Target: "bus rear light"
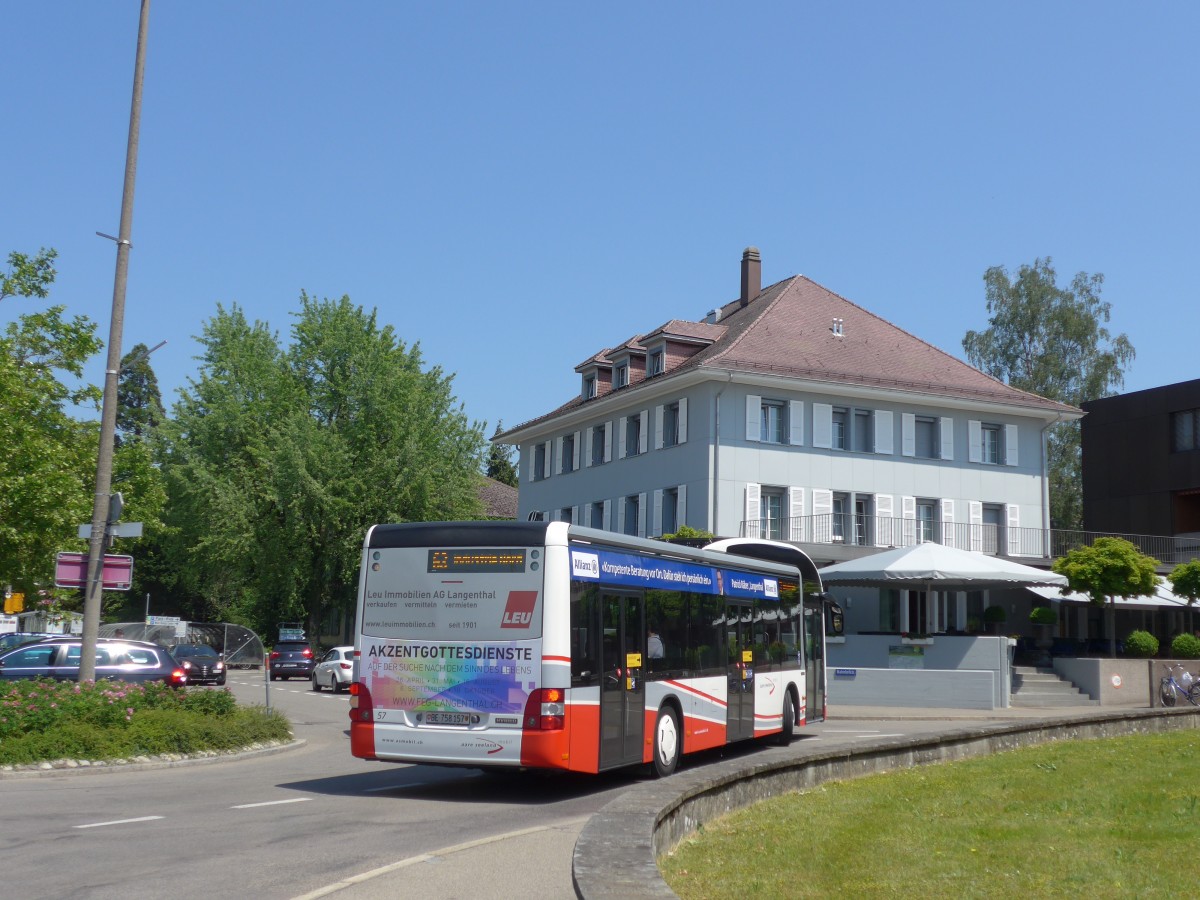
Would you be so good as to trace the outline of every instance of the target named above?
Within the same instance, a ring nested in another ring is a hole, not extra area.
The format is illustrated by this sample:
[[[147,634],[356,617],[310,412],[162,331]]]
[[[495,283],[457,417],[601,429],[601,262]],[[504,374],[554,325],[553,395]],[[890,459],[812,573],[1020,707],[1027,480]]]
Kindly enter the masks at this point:
[[[562,730],[565,726],[565,696],[562,689],[550,688],[534,690],[531,694],[526,706],[525,727],[531,730],[547,731]]]
[[[365,684],[358,682],[352,682],[349,687],[350,699],[350,716],[351,720],[370,721],[373,713],[373,705],[370,693]]]

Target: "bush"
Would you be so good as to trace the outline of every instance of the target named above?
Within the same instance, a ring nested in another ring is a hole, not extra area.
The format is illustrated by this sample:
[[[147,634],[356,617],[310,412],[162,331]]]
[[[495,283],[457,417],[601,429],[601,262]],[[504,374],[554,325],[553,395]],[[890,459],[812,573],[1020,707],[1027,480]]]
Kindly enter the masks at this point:
[[[1056,612],[1052,607],[1046,606],[1037,606],[1032,609],[1029,617],[1032,624],[1039,625],[1056,625],[1058,621],[1058,616]]]
[[[997,605],[990,605],[984,611],[984,622],[990,624],[998,624],[1003,623],[1007,620],[1007,615],[1003,606]]]
[[[1200,639],[1191,634],[1182,633],[1173,639],[1171,646],[1171,656],[1178,659],[1200,659]]]
[[[1150,658],[1155,656],[1159,649],[1159,641],[1154,635],[1142,630],[1135,630],[1128,635],[1124,642],[1124,650],[1126,655],[1137,658]]]

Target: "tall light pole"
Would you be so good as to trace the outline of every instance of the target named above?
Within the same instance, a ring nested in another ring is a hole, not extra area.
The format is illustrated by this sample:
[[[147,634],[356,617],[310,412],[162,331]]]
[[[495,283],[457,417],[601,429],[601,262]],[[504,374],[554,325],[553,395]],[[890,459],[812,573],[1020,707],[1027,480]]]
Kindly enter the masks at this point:
[[[103,590],[103,556],[107,546],[107,539],[117,403],[118,378],[121,365],[121,349],[137,159],[146,40],[150,0],[142,0],[137,45],[119,233],[117,239],[117,255],[107,360],[104,384],[95,492],[90,539],[79,677],[79,681],[94,681],[96,648]]]

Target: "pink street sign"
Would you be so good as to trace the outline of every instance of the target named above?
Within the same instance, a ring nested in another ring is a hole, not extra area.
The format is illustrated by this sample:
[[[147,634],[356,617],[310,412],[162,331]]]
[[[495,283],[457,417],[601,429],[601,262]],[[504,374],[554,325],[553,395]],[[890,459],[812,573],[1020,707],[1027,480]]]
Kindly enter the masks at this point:
[[[55,578],[56,587],[84,589],[86,583],[88,557],[87,553],[61,552],[57,554]],[[104,590],[129,590],[131,586],[133,563],[133,557],[125,555],[113,555],[109,554],[104,556],[102,579]]]

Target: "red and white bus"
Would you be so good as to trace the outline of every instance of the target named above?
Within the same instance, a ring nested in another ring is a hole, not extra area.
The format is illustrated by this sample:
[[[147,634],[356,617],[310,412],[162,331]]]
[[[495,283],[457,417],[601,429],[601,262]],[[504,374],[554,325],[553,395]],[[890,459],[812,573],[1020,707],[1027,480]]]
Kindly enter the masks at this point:
[[[794,547],[740,541],[738,554],[642,539],[562,523],[448,522],[373,526],[366,535],[360,578],[350,719],[352,754],[365,759],[478,767],[543,768],[593,773],[648,763],[660,777],[674,772],[681,755],[745,739],[771,737],[786,744],[797,726],[824,713],[824,632],[821,602],[801,595],[821,592],[815,567]],[[743,551],[775,558],[753,559]]]

